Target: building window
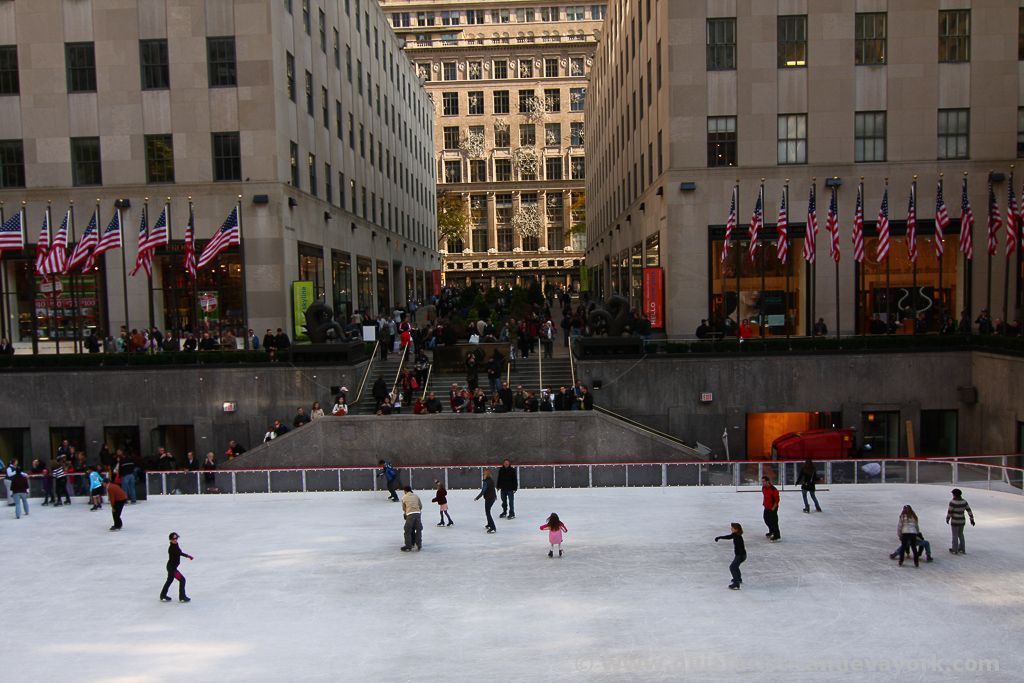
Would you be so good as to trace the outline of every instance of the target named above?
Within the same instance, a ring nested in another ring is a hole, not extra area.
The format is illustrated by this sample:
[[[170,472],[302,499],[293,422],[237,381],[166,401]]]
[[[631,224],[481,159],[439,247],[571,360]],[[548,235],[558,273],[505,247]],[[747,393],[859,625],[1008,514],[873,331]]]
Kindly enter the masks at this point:
[[[545,123],[545,136],[544,145],[547,147],[560,147],[562,142],[561,137],[561,123]]]
[[[240,134],[236,132],[211,133],[211,143],[213,166],[213,181],[242,181],[240,146]]]
[[[513,212],[512,194],[495,194],[495,210],[497,241],[497,249],[501,252],[511,252],[514,246],[514,232],[511,224]]]
[[[483,91],[472,91],[468,93],[468,115],[484,115],[484,95]]]
[[[448,116],[455,116],[459,115],[459,101],[457,92],[444,92],[442,95],[442,106],[443,115]]]
[[[72,179],[73,186],[102,185],[102,179],[100,145],[100,141],[98,137],[71,138],[70,144],[71,148]]]
[[[545,78],[557,78],[559,75],[559,64],[557,58],[545,58],[544,63],[544,72]]]
[[[585,17],[585,10],[584,6],[570,6],[565,9],[566,21],[584,21]]]
[[[855,65],[886,65],[887,29],[887,14],[883,12],[877,13],[857,13],[855,19]]]
[[[941,10],[939,14],[938,43],[938,62],[968,62],[970,58],[970,10]]]
[[[208,73],[209,87],[232,87],[237,85],[235,37],[216,37],[207,39]]]
[[[343,140],[343,114],[342,105],[340,100],[336,100],[335,105],[335,115],[336,135],[339,140]]]
[[[328,89],[322,86],[322,118],[323,126],[329,130],[329,98]]]
[[[737,120],[735,116],[724,116],[720,117],[708,117],[707,124],[707,163],[709,167],[722,167],[735,166],[737,162],[737,131],[736,126]]]
[[[68,93],[85,92],[96,92],[96,84],[95,58],[93,42],[85,43],[66,43],[65,48],[67,87]]]
[[[1024,7],[1019,9],[1018,26],[1018,60],[1024,60]]]
[[[585,74],[585,60],[581,57],[572,57],[569,61],[569,75],[572,77],[583,77]]]
[[[570,167],[572,179],[585,179],[585,158],[582,156],[574,156],[570,158]]]
[[[476,61],[470,61],[468,64],[468,80],[482,80],[483,77],[482,62]]]
[[[174,164],[172,135],[145,135],[146,170],[148,183],[174,183]]]
[[[707,70],[711,71],[720,70],[736,70],[736,18],[716,18],[707,20]]]
[[[582,112],[585,110],[586,96],[587,89],[584,87],[570,88],[570,111],[575,112]]]
[[[485,23],[485,14],[484,10],[466,10],[466,14],[467,24],[473,24],[477,25]]]
[[[807,65],[807,15],[787,15],[778,17],[777,23],[778,27],[777,39],[778,57],[777,66],[781,68],[794,67],[803,67]]]
[[[310,35],[311,29],[310,4],[309,0],[302,0],[302,18],[305,34]]]
[[[493,78],[499,80],[508,79],[508,64],[507,60],[495,60],[493,63]]]
[[[19,79],[17,45],[0,46],[0,95],[18,95],[20,92],[20,83]]]
[[[510,159],[500,158],[494,160],[495,170],[495,180],[498,182],[508,182],[512,181],[512,165]]]
[[[501,125],[495,124],[494,129],[494,146],[497,148],[506,148],[510,147],[510,130],[507,124]]]
[[[25,177],[23,144],[22,140],[0,140],[0,188],[13,188],[25,186]]]
[[[346,77],[348,82],[351,83],[352,81],[352,53],[350,45],[346,45]],[[429,71],[428,76],[427,80],[429,80]]]
[[[560,8],[556,6],[552,7],[541,7],[541,20],[545,22],[557,22],[560,18]]]
[[[510,104],[509,91],[505,90],[502,90],[493,92],[493,114],[509,114],[510,110]]]
[[[321,51],[326,54],[327,45],[326,34],[326,16],[323,9],[318,9],[318,27]]]
[[[460,11],[457,10],[453,11],[441,11],[441,19],[442,25],[449,26],[455,26],[460,25],[461,15]]]
[[[309,116],[314,116],[313,82],[313,77],[311,72],[307,71],[305,73],[305,88],[306,108]]]
[[[339,69],[341,65],[340,48],[340,37],[338,29],[334,27],[333,32],[333,54],[335,67]]]
[[[288,97],[292,102],[296,102],[295,62],[294,57],[291,53],[286,53],[286,78]]]
[[[570,123],[570,146],[584,146],[584,122],[580,121]]]
[[[442,79],[446,81],[452,81],[457,80],[457,66],[455,62],[444,62],[442,65]]]
[[[553,113],[561,112],[560,89],[544,89],[544,96],[545,106],[548,112]]]
[[[313,196],[317,196],[318,192],[318,183],[317,174],[316,157],[314,154],[310,153],[307,160],[310,192]]]
[[[524,59],[519,61],[518,70],[518,77],[521,79],[532,79],[534,74],[533,65],[533,61],[530,59]]]
[[[355,129],[354,116],[352,113],[348,113],[348,136],[349,146],[351,150],[355,150]]]
[[[460,129],[456,126],[447,126],[443,128],[443,142],[445,150],[456,150],[459,148],[460,138]]]
[[[518,95],[518,112],[521,114],[526,114],[530,112],[530,103],[534,96],[534,90],[519,90]]]
[[[531,147],[536,145],[536,129],[534,124],[520,124],[520,146]]]
[[[546,180],[560,180],[563,178],[562,163],[562,158],[559,156],[545,157],[545,176]]]
[[[470,160],[471,182],[487,182],[487,160]]]
[[[855,117],[855,162],[861,162],[886,161],[886,112],[856,112]]]
[[[545,215],[547,226],[548,250],[563,250],[565,246],[564,203],[564,196],[560,193],[548,193],[545,202]]]
[[[489,248],[489,233],[487,217],[487,199],[486,195],[471,195],[470,200],[471,240],[472,250],[481,253],[485,253]]]
[[[945,109],[938,111],[938,159],[969,159],[969,109]]]
[[[1017,132],[1017,158],[1024,158],[1024,107],[1018,109]]]
[[[511,13],[509,9],[496,9],[491,12],[492,23],[510,23],[511,19]]]
[[[778,164],[807,164],[807,114],[786,114],[778,116]]]
[[[462,167],[461,160],[446,160],[444,163],[444,183],[462,183]]]
[[[140,49],[140,66],[142,89],[147,90],[169,88],[169,67],[167,41],[163,39],[156,40],[143,40],[139,41]]]
[[[290,167],[291,185],[297,189],[301,189],[300,186],[298,164],[298,157],[299,153],[298,146],[295,142],[290,142]]]

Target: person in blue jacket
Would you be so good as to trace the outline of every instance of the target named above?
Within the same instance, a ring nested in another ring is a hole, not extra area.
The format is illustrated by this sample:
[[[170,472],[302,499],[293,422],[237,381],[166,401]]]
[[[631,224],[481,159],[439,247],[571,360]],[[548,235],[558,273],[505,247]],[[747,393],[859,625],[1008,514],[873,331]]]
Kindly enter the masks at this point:
[[[92,504],[90,511],[102,509],[102,502],[104,489],[103,486],[103,479],[101,475],[99,466],[94,466],[89,473],[90,499]]]
[[[384,475],[389,493],[389,499],[393,502],[399,502],[399,498],[397,495],[396,490],[399,483],[397,469],[393,467],[391,463],[380,459],[377,464],[381,467],[378,476]]]

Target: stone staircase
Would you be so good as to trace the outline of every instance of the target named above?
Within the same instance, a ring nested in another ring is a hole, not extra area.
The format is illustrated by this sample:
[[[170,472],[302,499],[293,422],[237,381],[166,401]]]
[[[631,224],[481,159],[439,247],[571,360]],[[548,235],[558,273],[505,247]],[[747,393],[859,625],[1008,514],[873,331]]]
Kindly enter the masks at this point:
[[[569,360],[567,356],[544,359],[532,354],[528,359],[518,359],[510,370],[507,364],[509,386],[514,390],[520,383],[526,390],[538,392],[542,385],[546,387],[551,386],[555,392],[561,385],[572,387],[572,375]],[[427,389],[435,392],[442,401],[446,400],[450,386],[454,383],[463,388],[466,386],[466,372],[441,371],[431,373]],[[485,367],[479,371],[479,384],[486,392],[489,388]],[[506,379],[504,372],[502,379]]]
[[[350,405],[351,414],[370,415],[375,414],[375,401],[372,394],[373,385],[378,377],[382,375],[390,391],[393,386],[402,358],[401,353],[390,353],[386,361],[382,361],[378,358],[374,358],[363,389],[362,395],[357,403]],[[357,386],[352,388],[354,392],[358,390]],[[411,355],[406,362],[411,363]],[[353,394],[352,401],[356,400]]]

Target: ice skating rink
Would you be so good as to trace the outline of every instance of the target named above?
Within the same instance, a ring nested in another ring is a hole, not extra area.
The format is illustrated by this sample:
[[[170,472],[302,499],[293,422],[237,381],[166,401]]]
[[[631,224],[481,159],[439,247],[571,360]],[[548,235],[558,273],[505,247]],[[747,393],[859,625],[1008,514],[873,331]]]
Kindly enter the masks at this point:
[[[30,518],[1,518],[5,680],[146,681],[531,681],[780,680],[1021,681],[1024,677],[1024,496],[964,489],[979,524],[966,530],[967,556],[951,556],[944,516],[949,494],[947,486],[849,485],[818,493],[825,512],[803,515],[799,492],[782,493],[780,544],[766,542],[758,494],[711,488],[524,490],[517,495],[517,519],[498,522],[498,534],[485,535],[482,502],[471,502],[475,492],[453,491],[448,498],[456,527],[439,529],[431,491],[419,491],[425,508],[423,552],[402,553],[402,512],[381,493],[182,496],[156,498],[125,509],[123,531],[110,534],[110,512],[90,512],[83,501],[59,510],[32,504]],[[897,545],[896,526],[901,505],[916,508],[936,561],[899,568],[888,556]],[[165,571],[167,536],[173,529],[195,561],[182,560],[192,604],[157,602]],[[711,540],[728,532],[730,520],[743,523],[748,553],[742,591],[727,591],[733,544]],[[568,529],[563,559],[547,558],[546,533],[537,530],[551,510],[559,513]]]

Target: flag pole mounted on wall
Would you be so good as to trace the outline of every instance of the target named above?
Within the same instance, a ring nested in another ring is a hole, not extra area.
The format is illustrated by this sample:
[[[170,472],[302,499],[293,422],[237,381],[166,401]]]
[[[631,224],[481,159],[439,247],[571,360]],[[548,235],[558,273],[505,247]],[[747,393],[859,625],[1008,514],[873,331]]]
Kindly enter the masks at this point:
[[[1006,239],[1006,261],[1004,269],[1003,298],[1003,319],[1004,325],[1009,325],[1008,309],[1009,293],[1009,274],[1011,267],[1011,256],[1017,249],[1018,236],[1020,228],[1016,197],[1014,191],[1014,171],[1015,165],[1011,164],[1008,185],[1008,201],[1006,223],[1007,234]]]
[[[242,194],[237,195],[237,214],[239,238],[240,274],[242,289],[242,320],[243,328],[242,333],[245,337],[245,348],[248,348],[249,344],[248,326],[249,324],[248,317],[246,275],[242,213],[241,207],[242,201]]]
[[[125,252],[126,252],[124,235],[122,210],[119,202],[115,201],[115,211],[117,216],[119,235],[119,241],[121,248],[122,281],[123,289],[123,302],[125,325],[130,331],[127,283],[127,273]]]
[[[916,232],[916,200],[917,180],[918,176],[914,173],[912,181],[911,192],[908,207],[907,231],[906,236],[908,251],[908,257],[912,265],[912,285],[913,335],[919,334],[917,322],[919,311],[918,289],[917,282],[917,255]]]
[[[4,250],[0,248],[0,337],[7,338],[13,343],[13,335],[7,336],[6,291],[6,269],[4,261]],[[3,201],[0,201],[0,224],[5,223],[4,205]]]

